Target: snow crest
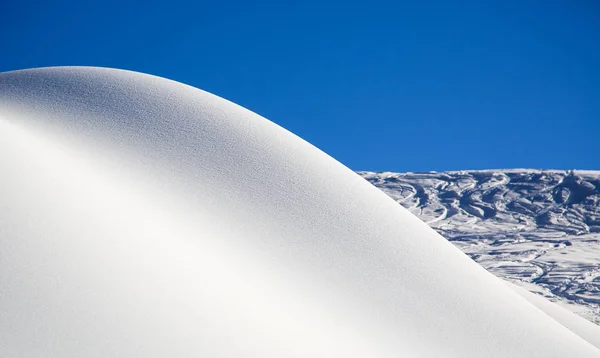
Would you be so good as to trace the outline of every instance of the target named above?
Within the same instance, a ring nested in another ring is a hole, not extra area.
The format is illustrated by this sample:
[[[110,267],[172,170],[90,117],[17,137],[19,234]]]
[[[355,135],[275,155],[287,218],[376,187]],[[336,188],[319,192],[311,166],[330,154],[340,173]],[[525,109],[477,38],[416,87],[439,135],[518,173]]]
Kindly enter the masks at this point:
[[[344,166],[301,139],[261,117],[219,97],[173,81],[132,72],[97,68],[51,68],[0,73],[0,336],[0,349],[6,357],[62,356],[67,357],[399,357],[600,357],[600,350],[521,297],[397,203]]]

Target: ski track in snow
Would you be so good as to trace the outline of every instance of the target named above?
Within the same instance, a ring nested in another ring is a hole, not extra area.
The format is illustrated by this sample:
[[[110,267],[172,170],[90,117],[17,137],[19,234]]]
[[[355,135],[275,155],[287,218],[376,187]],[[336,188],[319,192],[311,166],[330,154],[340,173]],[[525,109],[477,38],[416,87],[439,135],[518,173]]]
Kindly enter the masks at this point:
[[[358,172],[366,179],[423,220],[493,274],[521,285],[556,302],[595,323],[600,325],[600,171],[523,170],[500,170],[415,173]]]

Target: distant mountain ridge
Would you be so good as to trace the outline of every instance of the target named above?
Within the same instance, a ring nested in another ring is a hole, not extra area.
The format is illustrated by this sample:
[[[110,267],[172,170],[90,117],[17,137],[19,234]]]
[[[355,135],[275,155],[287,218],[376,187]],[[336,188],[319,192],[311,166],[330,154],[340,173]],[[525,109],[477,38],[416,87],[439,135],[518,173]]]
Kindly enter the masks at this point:
[[[419,217],[495,275],[518,283],[549,298],[560,301],[573,311],[596,323],[600,323],[600,171],[511,169],[513,170],[493,170],[414,173],[370,172],[357,172],[362,176]]]

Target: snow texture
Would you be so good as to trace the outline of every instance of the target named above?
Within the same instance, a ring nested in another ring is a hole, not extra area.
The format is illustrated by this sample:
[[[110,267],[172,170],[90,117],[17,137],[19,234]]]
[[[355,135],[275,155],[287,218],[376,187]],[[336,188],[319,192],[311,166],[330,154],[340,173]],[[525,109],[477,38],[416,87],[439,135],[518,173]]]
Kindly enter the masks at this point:
[[[600,357],[600,350],[530,303],[385,194],[318,149],[260,116],[209,93],[172,81],[138,73],[100,68],[47,68],[0,74],[0,351],[3,357],[560,357]]]
[[[381,189],[420,218],[495,275],[513,282],[545,296],[593,322],[600,324],[600,171],[583,171],[529,170],[510,170],[467,171],[438,173],[378,173],[360,172],[362,176]]]

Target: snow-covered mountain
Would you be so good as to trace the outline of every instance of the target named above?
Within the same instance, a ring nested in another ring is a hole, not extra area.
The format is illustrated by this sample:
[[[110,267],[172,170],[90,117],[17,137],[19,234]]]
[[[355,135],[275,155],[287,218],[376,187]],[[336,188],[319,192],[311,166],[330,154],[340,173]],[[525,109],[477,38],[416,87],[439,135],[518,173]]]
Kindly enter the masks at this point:
[[[65,67],[0,73],[0,356],[4,357],[200,357],[322,358],[469,357],[527,358],[600,357],[600,327],[552,303],[495,277],[420,220],[351,170],[302,139],[254,113],[205,91],[162,78],[128,71],[101,68]]]
[[[600,171],[581,171],[533,170],[519,169],[515,170],[499,170],[414,173],[360,172],[362,176],[419,217],[492,273],[538,292],[596,323],[600,323]]]

